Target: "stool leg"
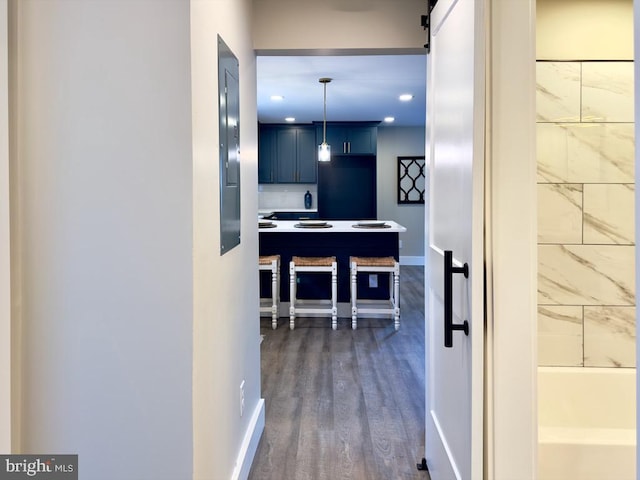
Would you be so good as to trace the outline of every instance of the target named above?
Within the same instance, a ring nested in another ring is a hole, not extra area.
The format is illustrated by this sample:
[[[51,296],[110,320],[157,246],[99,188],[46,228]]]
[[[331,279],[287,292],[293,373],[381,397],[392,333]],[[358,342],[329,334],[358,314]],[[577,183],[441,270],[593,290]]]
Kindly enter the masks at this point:
[[[394,287],[395,283],[395,273],[396,275],[395,268],[393,272],[389,272],[388,276],[389,284],[389,301],[392,311],[391,315],[391,319],[395,320],[395,314],[396,300]]]
[[[396,332],[400,327],[400,310],[399,299],[400,301],[399,292],[399,287],[400,279],[399,266],[396,262],[395,270],[393,274],[394,282],[394,298],[393,302],[395,319],[394,320],[394,325]]]
[[[290,307],[289,311],[290,323],[290,330],[293,330],[295,327],[295,310],[296,288],[296,273],[295,266],[294,262],[290,262],[290,267],[289,271],[290,279]]]
[[[335,330],[337,329],[337,262],[332,262],[331,280],[332,286],[332,329]]]
[[[352,261],[351,268],[351,305],[352,327],[353,330],[357,329],[357,263]]]
[[[278,291],[278,267],[277,262],[275,259],[272,266],[272,329],[277,329],[278,311],[278,302],[279,298]]]

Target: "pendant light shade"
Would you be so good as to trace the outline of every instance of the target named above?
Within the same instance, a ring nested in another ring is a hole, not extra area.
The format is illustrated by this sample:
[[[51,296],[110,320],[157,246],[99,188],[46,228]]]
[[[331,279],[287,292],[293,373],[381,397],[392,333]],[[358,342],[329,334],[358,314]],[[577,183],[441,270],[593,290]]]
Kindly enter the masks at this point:
[[[327,83],[331,82],[332,78],[320,78],[319,82],[323,84],[324,90],[323,115],[323,141],[318,147],[318,161],[323,162],[327,162],[331,160],[330,151],[330,145],[327,144],[326,139],[326,89]]]
[[[323,143],[319,145],[318,146],[318,161],[322,162],[326,162],[330,161],[330,145],[328,145],[324,140]]]

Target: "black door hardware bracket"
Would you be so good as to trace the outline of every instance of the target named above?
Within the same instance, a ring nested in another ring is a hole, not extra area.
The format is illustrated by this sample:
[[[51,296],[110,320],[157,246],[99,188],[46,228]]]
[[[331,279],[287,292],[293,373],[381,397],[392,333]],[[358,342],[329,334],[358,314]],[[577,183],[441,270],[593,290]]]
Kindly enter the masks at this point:
[[[430,52],[430,31],[431,17],[431,13],[436,4],[438,0],[428,0],[428,13],[425,15],[421,15],[421,25],[426,32],[427,41],[424,45],[424,49],[425,47],[428,55]]]

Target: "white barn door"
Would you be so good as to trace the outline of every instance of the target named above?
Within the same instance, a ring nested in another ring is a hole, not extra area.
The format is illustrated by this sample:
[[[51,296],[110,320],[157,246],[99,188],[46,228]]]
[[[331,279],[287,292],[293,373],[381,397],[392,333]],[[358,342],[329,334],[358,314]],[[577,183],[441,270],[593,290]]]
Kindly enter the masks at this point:
[[[484,341],[484,284],[483,261],[485,86],[484,46],[485,30],[483,0],[439,0],[431,13],[431,34],[427,70],[427,150],[429,161],[429,193],[426,300],[426,461],[432,480],[481,480],[483,473],[483,363]]]

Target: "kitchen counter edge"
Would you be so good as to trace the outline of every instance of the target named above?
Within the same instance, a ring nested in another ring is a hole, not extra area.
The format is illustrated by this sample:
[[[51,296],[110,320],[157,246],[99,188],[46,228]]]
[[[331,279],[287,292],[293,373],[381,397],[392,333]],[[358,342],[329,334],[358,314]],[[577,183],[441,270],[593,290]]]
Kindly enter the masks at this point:
[[[378,227],[368,228],[360,228],[356,227],[358,220],[330,220],[326,223],[332,226],[329,228],[300,228],[294,226],[300,222],[298,221],[273,220],[272,222],[277,227],[265,228],[259,228],[259,233],[352,233],[402,233],[408,231],[405,227],[393,221],[379,220],[385,222],[390,228],[382,228]]]

